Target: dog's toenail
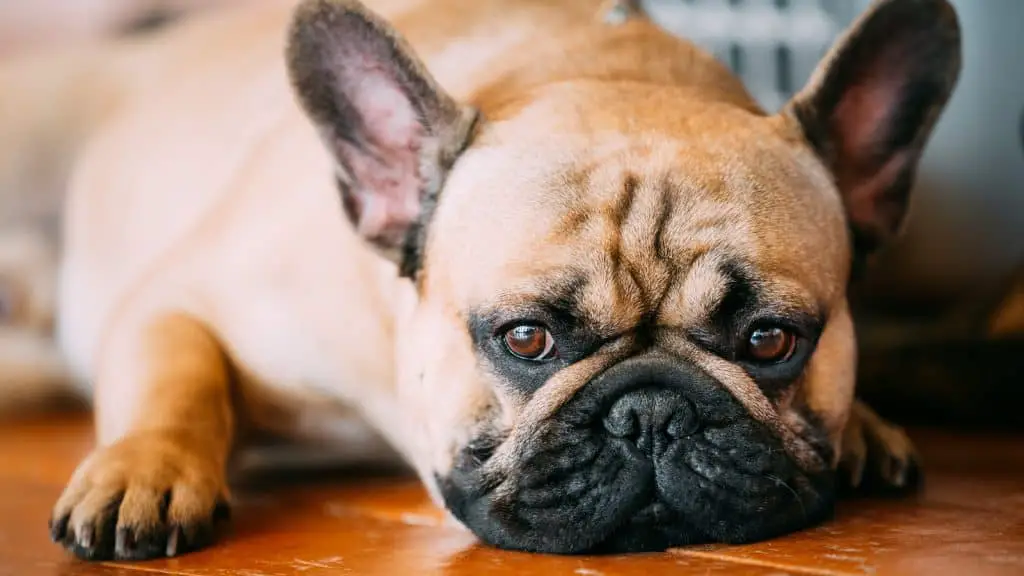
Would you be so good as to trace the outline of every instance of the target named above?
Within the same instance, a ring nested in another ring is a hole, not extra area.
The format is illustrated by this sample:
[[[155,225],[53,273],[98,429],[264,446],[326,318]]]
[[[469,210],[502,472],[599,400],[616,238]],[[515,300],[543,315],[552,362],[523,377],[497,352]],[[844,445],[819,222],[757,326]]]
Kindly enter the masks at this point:
[[[183,538],[182,527],[176,526],[171,528],[170,535],[169,535],[165,552],[167,557],[172,557],[176,556],[179,550],[179,543]]]
[[[136,543],[134,532],[127,528],[119,528],[116,537],[115,548],[119,555],[126,555],[134,550]]]
[[[91,548],[93,544],[94,528],[90,525],[86,525],[81,528],[78,537],[79,545],[84,548]]]
[[[68,516],[64,516],[54,521],[52,518],[49,522],[50,539],[54,542],[58,542],[64,539],[65,535],[66,535],[69,518]]]
[[[901,460],[895,459],[890,463],[890,470],[892,470],[892,482],[897,487],[901,487],[905,485],[907,481],[907,466]]]

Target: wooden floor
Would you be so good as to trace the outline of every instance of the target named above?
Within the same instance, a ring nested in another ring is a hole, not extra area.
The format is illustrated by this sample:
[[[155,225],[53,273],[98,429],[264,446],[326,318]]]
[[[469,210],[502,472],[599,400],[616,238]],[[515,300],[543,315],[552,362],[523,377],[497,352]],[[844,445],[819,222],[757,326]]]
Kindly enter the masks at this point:
[[[766,543],[735,547],[705,546],[660,554],[613,557],[549,557],[496,551],[476,545],[469,534],[444,524],[414,481],[399,479],[307,479],[304,483],[278,482],[239,494],[232,528],[214,548],[175,559],[132,564],[86,564],[72,559],[47,539],[46,522],[49,508],[76,463],[90,446],[89,423],[85,417],[68,416],[0,425],[0,574],[22,576],[155,575],[266,576],[339,574],[422,575],[458,575],[538,573],[583,576],[697,574],[749,576],[922,574],[927,576],[1024,574],[1024,437],[976,437],[918,433],[929,474],[923,496],[912,500],[847,502],[841,506],[836,520],[816,529]]]

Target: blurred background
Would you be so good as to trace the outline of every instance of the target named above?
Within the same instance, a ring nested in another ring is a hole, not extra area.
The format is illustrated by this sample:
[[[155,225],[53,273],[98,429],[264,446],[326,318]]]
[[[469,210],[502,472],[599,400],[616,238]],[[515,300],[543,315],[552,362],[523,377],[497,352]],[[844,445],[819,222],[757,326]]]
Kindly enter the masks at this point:
[[[1020,343],[1024,322],[1024,142],[1024,0],[953,0],[963,28],[964,64],[958,88],[938,124],[921,165],[906,232],[898,244],[881,255],[855,293],[864,357],[862,392],[894,416],[981,425],[1024,425],[1015,408],[1024,400],[1024,348]],[[640,0],[641,7],[661,26],[704,47],[733,69],[767,110],[775,111],[799,89],[839,33],[869,4],[871,0]],[[149,32],[192,12],[275,0],[0,0],[0,62],[56,47],[85,46],[105,38]],[[4,110],[5,99],[0,96],[0,116],[27,111]],[[37,200],[22,194],[15,200],[26,204]],[[909,405],[920,409],[921,414],[903,414]],[[6,207],[4,214],[24,214],[24,210]],[[59,110],[36,112],[58,114]]]

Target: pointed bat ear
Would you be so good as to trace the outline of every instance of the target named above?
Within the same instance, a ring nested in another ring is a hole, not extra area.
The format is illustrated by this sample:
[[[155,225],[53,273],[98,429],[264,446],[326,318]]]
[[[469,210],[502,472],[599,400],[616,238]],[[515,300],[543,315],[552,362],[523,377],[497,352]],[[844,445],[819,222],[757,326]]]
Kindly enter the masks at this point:
[[[782,111],[799,123],[805,137],[833,173],[844,203],[859,257],[869,253],[901,231],[917,166],[930,134],[957,81],[961,65],[961,40],[957,16],[947,0],[881,0],[872,5],[834,46],[805,87]]]
[[[422,214],[432,205],[452,164],[468,142],[478,115],[472,107],[460,105],[440,88],[409,46],[389,24],[354,0],[306,0],[297,8],[289,34],[287,60],[289,73],[300,103],[317,128],[336,161],[345,210],[361,236],[399,265],[408,260],[408,251],[418,251]]]

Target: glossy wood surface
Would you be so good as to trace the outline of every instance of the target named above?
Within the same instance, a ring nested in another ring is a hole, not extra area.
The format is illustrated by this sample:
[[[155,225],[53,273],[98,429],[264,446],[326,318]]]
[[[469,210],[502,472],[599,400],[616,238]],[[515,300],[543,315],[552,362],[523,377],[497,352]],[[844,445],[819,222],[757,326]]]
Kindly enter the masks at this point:
[[[45,526],[48,510],[77,461],[91,446],[88,416],[68,415],[0,424],[0,575],[65,576],[111,575],[274,576],[344,574],[400,575],[557,574],[588,576],[687,574],[740,576],[823,575],[1024,575],[1024,437],[951,435],[932,432],[916,434],[926,458],[927,482],[922,496],[900,501],[845,501],[833,523],[777,540],[744,547],[704,546],[658,554],[611,557],[553,557],[503,552],[477,545],[469,534],[448,525],[429,503],[415,481],[401,477],[306,475],[300,482],[293,478],[263,479],[238,492],[232,525],[215,548],[173,559],[132,564],[87,564],[73,559],[48,540]]]

